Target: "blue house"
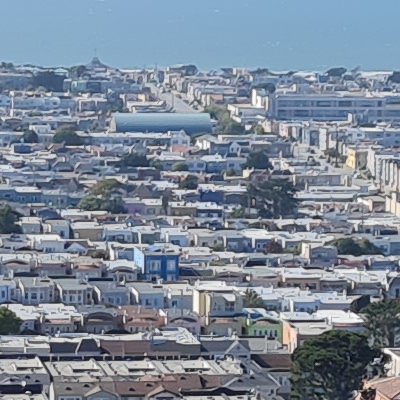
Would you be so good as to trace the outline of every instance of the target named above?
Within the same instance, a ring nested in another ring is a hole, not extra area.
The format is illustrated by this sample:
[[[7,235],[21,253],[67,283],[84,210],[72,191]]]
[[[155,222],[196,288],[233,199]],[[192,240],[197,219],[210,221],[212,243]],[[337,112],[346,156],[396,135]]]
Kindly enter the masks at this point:
[[[224,201],[224,194],[223,190],[201,190],[200,193],[200,200],[203,202],[212,202],[218,204],[222,204]]]
[[[179,260],[180,256],[179,247],[166,243],[160,243],[144,248],[135,247],[134,254],[134,263],[138,268],[144,280],[153,281],[160,279],[168,281],[176,281],[179,277]]]

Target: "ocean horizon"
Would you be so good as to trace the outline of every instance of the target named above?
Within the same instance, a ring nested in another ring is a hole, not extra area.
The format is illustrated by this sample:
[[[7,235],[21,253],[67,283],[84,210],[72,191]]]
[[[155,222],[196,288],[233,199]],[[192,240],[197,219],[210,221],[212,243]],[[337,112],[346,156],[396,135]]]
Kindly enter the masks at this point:
[[[338,0],[329,8],[324,0],[248,0],[237,2],[230,0],[148,0],[144,3],[130,0],[2,0],[2,21],[0,32],[3,39],[0,43],[0,60],[23,64],[32,64],[52,66],[67,66],[88,63],[96,54],[104,63],[122,68],[164,66],[182,63],[194,63],[201,69],[216,69],[229,66],[255,67],[267,67],[273,70],[325,70],[332,66],[359,67],[369,70],[386,70],[399,69],[400,42],[396,39],[400,36],[400,24],[396,21],[400,11],[400,2],[396,0],[386,0],[379,2],[372,0]]]

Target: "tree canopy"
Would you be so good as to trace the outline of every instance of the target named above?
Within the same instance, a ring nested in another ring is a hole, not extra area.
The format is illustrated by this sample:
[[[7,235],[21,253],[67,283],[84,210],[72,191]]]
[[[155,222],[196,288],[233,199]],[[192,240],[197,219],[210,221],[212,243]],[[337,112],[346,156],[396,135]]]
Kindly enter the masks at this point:
[[[265,83],[261,83],[256,85],[255,88],[262,89],[263,89],[269,93],[274,93],[276,91],[276,87],[273,83],[269,82]]]
[[[4,307],[0,307],[0,335],[5,335],[16,334],[20,333],[21,323],[22,325],[22,320],[16,316],[16,314],[12,311]]]
[[[209,113],[212,118],[218,120],[217,127],[217,131],[221,133],[230,134],[244,134],[244,129],[241,124],[238,123],[231,118],[229,112],[226,107],[222,106],[214,105],[205,108],[205,112]]]
[[[261,151],[257,151],[259,152],[254,152],[249,154],[247,160],[246,165],[244,165],[248,168],[261,169],[272,169],[272,165],[270,162],[268,157],[265,152]]]
[[[261,125],[257,125],[256,127],[255,125],[254,132],[255,133],[258,135],[260,135],[265,134],[265,130],[264,129]]]
[[[251,308],[264,308],[264,303],[262,299],[257,293],[257,292],[252,289],[247,289],[245,293],[244,302],[244,307]]]
[[[3,205],[5,206],[0,207],[0,234],[4,234],[19,233],[21,232],[20,226],[16,225],[16,224],[18,217],[17,213],[8,205]]]
[[[71,77],[72,76],[74,78],[80,78],[88,72],[88,68],[84,65],[79,65],[71,67],[69,71]]]
[[[28,131],[25,131],[22,137],[24,143],[38,143],[39,139],[37,133],[31,130],[26,130]]]
[[[97,183],[91,188],[90,193],[95,196],[102,196],[106,197],[117,192],[118,190],[122,188],[122,185],[118,180],[114,179],[106,179]]]
[[[269,218],[278,218],[282,216],[286,216],[295,215],[297,212],[297,201],[295,198],[295,189],[292,183],[284,179],[275,179],[259,184],[250,184],[248,188],[249,202],[248,206],[254,207],[258,209],[260,217]]]
[[[53,71],[39,71],[34,75],[33,80],[33,86],[36,88],[42,87],[49,91],[62,92],[64,89],[63,84],[66,77],[67,76],[58,74]]]
[[[68,130],[61,130],[56,133],[53,137],[53,143],[59,144],[63,143],[67,146],[78,146],[83,145],[83,141],[82,139],[76,132]]]
[[[400,302],[397,300],[386,300],[386,301],[370,303],[367,307],[362,310],[366,323],[370,338],[373,344],[379,347],[394,347],[398,345],[400,332]]]
[[[126,212],[119,190],[122,186],[117,180],[113,179],[109,179],[98,182],[95,186],[94,185],[91,189],[88,195],[82,199],[79,205],[81,209],[89,211],[101,210],[116,214]]]
[[[182,180],[179,184],[179,187],[180,189],[193,190],[197,189],[198,185],[198,177],[194,175],[188,175],[187,177]]]
[[[117,167],[149,167],[150,165],[149,161],[145,155],[140,154],[133,152],[122,157],[116,164]]]
[[[185,163],[177,163],[179,164],[175,164],[172,170],[178,172],[188,171],[188,165]]]
[[[343,67],[333,67],[328,70],[327,70],[326,74],[331,77],[340,77],[344,75],[347,71],[347,69]]]
[[[395,83],[400,83],[400,71],[394,71],[388,78],[388,82]]]
[[[365,336],[346,331],[334,330],[325,333],[314,339],[308,340],[300,347],[295,350],[293,357],[292,374],[291,379],[292,387],[291,400],[298,400],[349,400],[354,398],[354,393],[362,388],[363,378],[379,375],[383,370],[383,357],[379,349],[369,347]]]
[[[98,197],[90,195],[82,199],[79,205],[81,209],[88,211],[107,211],[111,213],[116,214],[125,213],[126,211],[121,197],[119,196],[103,198]]]
[[[355,256],[368,255],[382,254],[382,251],[366,239],[358,240],[351,238],[342,238],[334,241],[332,244],[337,247],[338,254],[343,255],[351,255]]]

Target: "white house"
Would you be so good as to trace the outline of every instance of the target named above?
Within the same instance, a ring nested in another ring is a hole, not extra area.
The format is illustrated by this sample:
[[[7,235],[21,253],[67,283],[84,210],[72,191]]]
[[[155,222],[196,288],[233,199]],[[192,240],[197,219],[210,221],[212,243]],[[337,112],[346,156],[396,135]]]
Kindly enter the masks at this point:
[[[58,235],[54,234],[33,234],[28,236],[28,240],[30,245],[34,250],[43,251],[50,253],[62,253],[64,250],[65,241]]]

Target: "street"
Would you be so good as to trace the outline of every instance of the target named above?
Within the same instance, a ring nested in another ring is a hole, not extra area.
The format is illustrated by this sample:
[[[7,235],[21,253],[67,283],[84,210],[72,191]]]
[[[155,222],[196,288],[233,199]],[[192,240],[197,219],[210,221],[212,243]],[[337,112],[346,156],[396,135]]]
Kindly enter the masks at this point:
[[[151,83],[149,83],[145,86],[149,87],[154,96],[166,102],[168,107],[172,110],[177,113],[196,113],[200,111],[194,109],[181,98],[177,97],[178,92],[174,91],[161,93],[161,90]]]

